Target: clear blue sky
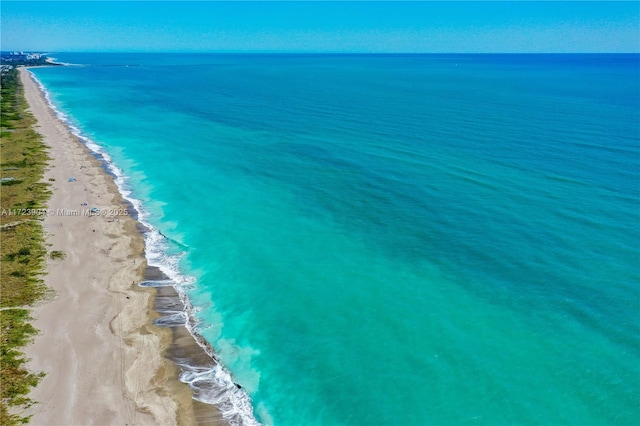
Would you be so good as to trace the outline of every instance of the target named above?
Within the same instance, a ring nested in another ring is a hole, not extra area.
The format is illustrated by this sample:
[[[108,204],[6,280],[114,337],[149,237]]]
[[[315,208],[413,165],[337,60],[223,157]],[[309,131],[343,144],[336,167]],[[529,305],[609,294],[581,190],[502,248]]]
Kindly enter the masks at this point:
[[[413,2],[264,2],[181,2],[159,1],[62,2],[6,1],[1,1],[1,50],[66,51],[117,51],[302,52],[531,52],[640,52],[640,2],[577,2],[506,1],[492,2],[477,1]]]

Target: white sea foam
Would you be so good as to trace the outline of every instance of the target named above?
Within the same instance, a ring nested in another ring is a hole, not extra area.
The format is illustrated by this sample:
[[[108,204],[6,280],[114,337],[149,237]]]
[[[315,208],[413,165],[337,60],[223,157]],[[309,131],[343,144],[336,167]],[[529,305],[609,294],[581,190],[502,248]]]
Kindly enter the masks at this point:
[[[174,326],[183,325],[187,323],[188,317],[185,312],[176,312],[173,314],[161,316],[153,321],[154,324],[160,326],[166,326],[170,327]]]
[[[216,365],[211,369],[196,368],[186,365],[180,365],[183,371],[180,376],[180,380],[184,382],[189,383],[194,392],[194,398],[199,401],[217,406],[222,413],[224,418],[228,420],[232,425],[257,425],[258,423],[253,417],[247,418],[244,413],[253,411],[252,403],[246,392],[239,388],[234,384],[231,376],[228,371],[219,365]]]
[[[48,56],[46,60],[46,62],[51,64],[54,65],[73,66],[79,66],[83,67],[88,65],[82,64],[77,64],[64,62],[58,61],[58,59],[54,57]]]
[[[150,215],[140,200],[134,197],[126,175],[112,160],[106,151],[91,139],[83,135],[80,129],[72,124],[68,116],[57,108],[52,101],[49,92],[33,73],[29,71],[31,78],[38,86],[55,115],[70,129],[71,133],[80,139],[92,153],[102,160],[108,172],[112,174],[119,191],[137,212],[138,220],[146,229],[144,233],[145,245],[145,254],[148,265],[157,267],[174,283],[174,287],[186,311],[169,316],[166,320],[172,323],[176,321],[182,322],[204,351],[216,361],[217,365],[210,369],[197,368],[186,364],[179,364],[183,372],[180,376],[180,380],[189,385],[194,393],[194,399],[209,404],[215,405],[221,412],[224,418],[232,425],[259,425],[253,414],[252,400],[246,391],[237,387],[230,373],[220,363],[219,357],[212,351],[211,347],[197,332],[196,308],[192,306],[185,292],[187,286],[195,284],[196,278],[183,273],[179,267],[180,258],[186,253],[169,254],[169,241],[149,221]]]

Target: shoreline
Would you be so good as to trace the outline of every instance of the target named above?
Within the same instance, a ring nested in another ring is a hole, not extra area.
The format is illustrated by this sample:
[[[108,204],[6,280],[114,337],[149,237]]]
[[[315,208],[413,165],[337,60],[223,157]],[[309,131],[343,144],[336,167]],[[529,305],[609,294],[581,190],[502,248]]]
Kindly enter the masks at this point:
[[[215,406],[195,402],[190,387],[178,379],[179,367],[164,356],[175,339],[175,331],[151,323],[160,316],[154,309],[157,291],[137,285],[148,276],[140,222],[123,211],[131,208],[102,163],[56,115],[28,70],[21,67],[19,71],[29,109],[37,121],[35,128],[49,148],[50,162],[45,171],[45,179],[51,182],[52,196],[47,206],[52,212],[97,208],[109,216],[81,216],[53,214],[46,216],[43,222],[47,245],[66,254],[65,260],[47,260],[45,282],[56,293],[53,297],[40,303],[32,310],[33,325],[41,331],[25,350],[31,371],[43,371],[47,374],[30,395],[39,402],[26,411],[32,416],[31,424],[89,424],[93,423],[152,424],[225,424]]]

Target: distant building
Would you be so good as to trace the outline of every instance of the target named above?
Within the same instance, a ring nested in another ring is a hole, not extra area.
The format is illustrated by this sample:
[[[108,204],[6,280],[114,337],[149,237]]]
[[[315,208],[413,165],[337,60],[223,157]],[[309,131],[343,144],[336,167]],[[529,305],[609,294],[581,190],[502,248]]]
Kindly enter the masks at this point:
[[[33,66],[50,64],[46,62],[47,56],[41,53],[16,51],[11,52],[0,52],[0,63],[2,66],[9,65],[17,66],[20,65]]]

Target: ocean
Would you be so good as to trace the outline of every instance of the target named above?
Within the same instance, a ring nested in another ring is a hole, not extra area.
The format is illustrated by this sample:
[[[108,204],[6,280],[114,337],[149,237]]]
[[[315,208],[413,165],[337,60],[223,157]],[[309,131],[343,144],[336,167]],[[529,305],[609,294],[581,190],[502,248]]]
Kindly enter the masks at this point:
[[[284,425],[490,425],[519,424],[632,425],[640,420],[640,55],[405,55],[59,54],[52,55],[71,66],[32,69],[59,113],[110,166],[120,188],[150,229],[146,236],[148,262],[161,268],[189,300],[197,332],[213,346],[225,369],[182,375],[185,381],[208,377],[215,383],[205,401],[218,403],[233,422]]]

